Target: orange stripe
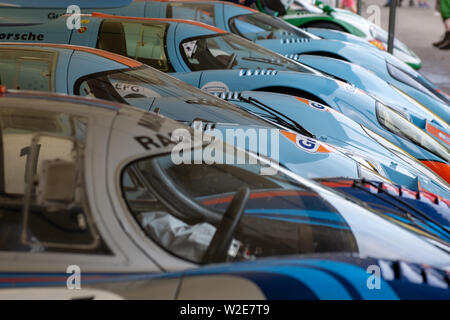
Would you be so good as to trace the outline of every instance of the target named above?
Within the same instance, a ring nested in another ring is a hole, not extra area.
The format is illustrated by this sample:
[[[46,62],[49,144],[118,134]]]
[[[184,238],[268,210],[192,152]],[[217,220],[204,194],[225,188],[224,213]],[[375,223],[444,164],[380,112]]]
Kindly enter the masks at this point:
[[[421,161],[421,162],[435,172],[440,176],[448,183],[450,183],[450,167],[448,164],[436,161],[419,160]]]
[[[216,27],[212,26],[199,22],[191,20],[176,19],[160,18],[141,18],[137,17],[119,16],[101,13],[97,12],[93,12],[91,17],[104,18],[117,19],[121,20],[123,19],[127,20],[150,21],[171,22],[175,22],[189,24],[204,28],[219,33],[227,33],[227,31],[220,29]]]
[[[450,145],[450,135],[444,132],[427,122],[426,125],[426,130],[431,134],[435,136],[446,143]],[[447,137],[447,140],[440,137],[440,133],[441,134]]]
[[[321,143],[319,147],[316,152],[323,153],[328,153],[332,152],[332,150],[330,146],[325,145]]]
[[[282,130],[279,131],[287,138],[296,144],[297,143],[296,138],[296,134],[294,133]]]
[[[142,65],[142,63],[132,59],[113,53],[99,49],[92,48],[88,47],[71,45],[63,44],[41,43],[21,43],[3,42],[5,43],[0,43],[0,45],[31,46],[43,47],[68,49],[90,53],[107,58],[125,65],[129,67],[138,67]]]
[[[309,105],[309,101],[310,100],[306,99],[299,97],[295,97],[296,99],[308,105]]]
[[[354,182],[351,180],[349,181],[343,180],[341,181],[332,182],[328,181],[320,181],[321,184],[332,188],[338,187],[336,188],[343,187],[350,187],[352,186]]]

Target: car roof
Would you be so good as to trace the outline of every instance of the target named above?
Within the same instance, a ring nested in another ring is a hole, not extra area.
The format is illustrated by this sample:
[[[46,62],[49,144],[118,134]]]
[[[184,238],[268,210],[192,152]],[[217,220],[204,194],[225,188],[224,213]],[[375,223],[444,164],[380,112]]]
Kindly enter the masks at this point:
[[[45,43],[33,43],[11,42],[4,42],[0,44],[1,47],[9,46],[14,47],[26,46],[29,47],[35,47],[52,48],[72,50],[85,52],[100,56],[114,61],[120,63],[129,67],[138,67],[144,65],[140,62],[127,57],[123,56],[107,51],[83,46],[63,44]]]
[[[181,19],[158,18],[147,18],[135,17],[123,16],[107,14],[99,12],[93,12],[90,16],[97,18],[106,18],[124,20],[130,20],[151,21],[155,21],[177,23],[181,23],[188,24],[203,28],[218,33],[229,33],[226,31],[218,28],[201,22],[191,20]]]

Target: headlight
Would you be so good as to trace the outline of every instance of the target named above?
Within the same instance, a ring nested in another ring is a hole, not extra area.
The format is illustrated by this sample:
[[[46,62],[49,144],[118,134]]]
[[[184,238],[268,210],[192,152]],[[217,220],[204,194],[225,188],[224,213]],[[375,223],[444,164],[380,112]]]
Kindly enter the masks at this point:
[[[419,128],[409,121],[397,111],[377,101],[376,104],[376,115],[380,125],[397,135],[405,138],[434,154],[447,162],[450,161],[450,153],[449,149],[437,141],[424,131]]]

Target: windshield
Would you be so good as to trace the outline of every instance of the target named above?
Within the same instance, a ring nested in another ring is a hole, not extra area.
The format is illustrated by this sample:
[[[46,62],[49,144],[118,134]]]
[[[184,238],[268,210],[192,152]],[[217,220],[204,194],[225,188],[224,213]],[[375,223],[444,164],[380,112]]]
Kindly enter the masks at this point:
[[[449,149],[444,146],[430,136],[425,132],[413,124],[396,111],[389,107],[377,101],[376,108],[376,112],[378,120],[382,126],[386,128],[390,131],[409,140],[436,155],[447,162],[450,160],[449,153]]]
[[[188,121],[199,120],[217,122],[238,123],[244,125],[261,125],[268,126],[268,123],[238,108],[231,104],[179,80],[147,66],[142,66],[137,68],[122,69],[96,73],[84,76],[77,80],[74,86],[74,94],[78,95],[95,97],[101,99],[128,104],[149,111],[156,111],[170,118],[180,121]]]
[[[271,39],[280,39],[285,38],[288,36],[294,36],[307,39],[315,38],[320,39],[280,19],[272,17],[268,15],[260,13],[255,13],[253,14],[249,14],[237,16],[230,19],[229,22],[230,30],[235,34],[237,34],[251,41]]]
[[[276,53],[266,49],[238,36],[231,34],[215,34],[210,36],[193,37],[185,40],[180,44],[180,49],[184,60],[190,69],[194,71],[217,69],[265,69],[293,71],[318,74],[312,69],[294,61],[288,59]]]
[[[413,261],[420,261],[425,254],[432,261],[441,265],[449,264],[450,260],[447,254],[423,241],[411,233],[377,215],[348,202],[332,193],[320,194],[304,184],[294,175],[280,168],[272,175],[260,175],[261,167],[269,163],[261,161],[253,165],[250,161],[240,161],[242,157],[257,158],[244,152],[235,155],[234,150],[224,148],[223,158],[230,156],[238,164],[203,163],[191,164],[186,162],[178,164],[173,158],[173,154],[143,158],[131,163],[122,170],[121,182],[122,194],[134,218],[150,239],[175,256],[196,263],[205,263],[225,261],[243,261],[263,257],[299,254],[335,252],[346,252]],[[220,256],[212,254],[217,243],[224,244],[224,250]],[[243,216],[230,214],[237,208],[242,208]],[[416,245],[422,248],[418,257]],[[231,236],[227,238],[223,235],[231,232]],[[243,191],[250,192],[242,197]],[[202,152],[208,151],[209,145]]]

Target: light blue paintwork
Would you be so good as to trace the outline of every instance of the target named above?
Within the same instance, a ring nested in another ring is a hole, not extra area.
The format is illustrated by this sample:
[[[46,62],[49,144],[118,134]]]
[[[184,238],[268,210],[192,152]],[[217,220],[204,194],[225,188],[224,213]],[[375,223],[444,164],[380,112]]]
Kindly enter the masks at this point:
[[[313,95],[311,99],[321,102],[334,109],[339,111],[358,123],[377,133],[421,161],[426,159],[441,162],[440,158],[417,145],[393,133],[381,126],[376,115],[376,100],[351,86],[326,77],[319,77],[314,75],[288,71],[278,71],[275,75],[259,74],[252,70],[211,70],[203,71],[172,74],[178,78],[195,86],[213,91],[238,91],[242,90],[265,91],[274,91],[274,88],[283,88],[298,96]],[[210,88],[210,84],[218,81],[223,83],[222,89],[214,86]]]
[[[247,22],[242,22],[238,30],[247,30],[238,34],[268,49],[292,58],[307,54],[336,57],[363,67],[373,72],[379,77],[404,91],[426,106],[445,121],[450,124],[450,110],[447,99],[436,90],[436,86],[425,79],[412,68],[393,56],[376,48],[366,41],[350,34],[324,29],[315,29],[323,37],[327,35],[326,39],[316,38],[307,33],[297,29],[296,35],[287,32],[293,27],[280,19],[269,17],[276,23],[285,25],[287,31],[283,34],[279,32],[275,33],[275,39],[265,39],[269,32]],[[248,8],[225,3],[214,3],[214,10],[215,20],[207,19],[192,8],[192,2],[164,2],[154,1],[148,3],[146,11],[147,16],[154,17],[170,17],[190,19],[200,21],[231,32],[231,19],[241,16],[256,14]],[[387,102],[397,99],[401,100],[404,107],[414,113],[417,107],[401,98],[399,94],[393,90],[376,90],[369,86],[359,85],[351,81],[352,75],[346,72],[340,72],[339,75],[335,74],[335,65],[328,63],[320,67],[316,63],[313,67],[331,75],[344,79],[360,88],[378,96],[382,101]],[[431,89],[418,90],[392,77],[389,73],[386,66],[387,61],[392,64],[416,77],[421,81],[430,85]],[[167,11],[167,6],[179,6],[178,10],[169,15]],[[207,4],[207,1],[195,1],[199,4]],[[360,72],[358,77],[364,77],[364,73]],[[307,62],[301,61],[308,66]],[[447,127],[444,131],[449,132]],[[256,13],[257,16],[263,13]],[[363,45],[364,49],[359,46]]]
[[[399,184],[417,189],[418,181],[426,189],[446,197],[450,194],[450,190],[445,182],[420,163],[404,154],[400,154],[398,149],[388,143],[383,146],[368,134],[364,128],[343,114],[325,106],[309,100],[303,101],[291,96],[264,92],[245,92],[238,93],[223,93],[217,95],[245,109],[276,122],[271,111],[242,100],[251,98],[259,101],[287,117],[297,122],[310,132],[314,134],[318,140],[329,143],[335,147],[343,148],[343,152],[353,152],[357,155],[363,155],[370,163],[379,165],[378,170],[382,172],[384,176]]]
[[[376,73],[376,75],[400,89],[414,98],[448,123],[450,122],[449,100],[445,94],[439,92],[437,87],[404,63],[391,55],[376,48],[360,38],[331,30],[321,29],[313,29],[322,36],[327,35],[327,39],[321,39],[297,29],[296,33],[277,34],[277,39],[270,39],[260,40],[256,39],[256,35],[267,36],[268,33],[256,26],[247,23],[240,28],[249,29],[254,28],[254,39],[250,36],[249,39],[262,46],[279,53],[294,58],[302,54],[329,55],[354,63]],[[135,2],[129,6],[107,9],[99,7],[105,13],[142,17],[168,17],[167,6],[176,6],[181,9],[174,10],[169,17],[193,19],[230,31],[230,19],[238,16],[253,15],[263,15],[262,13],[256,13],[248,8],[221,2],[213,3],[203,1],[193,2],[170,2],[151,1],[147,2]],[[386,101],[398,98],[399,94],[394,91],[376,91],[369,87],[358,87],[378,96],[382,101]],[[398,67],[401,73],[411,81],[413,87],[393,77],[388,71],[387,62]],[[214,20],[189,7],[196,4],[208,4],[214,7]],[[413,113],[418,109],[414,104],[403,102],[406,108]],[[319,68],[329,74],[334,75],[334,67]],[[286,25],[286,31],[295,27],[277,18],[278,22]],[[341,78],[350,82],[351,75],[342,72]],[[90,13],[96,8],[82,7],[83,12]],[[365,54],[361,54],[361,45],[363,45]],[[448,133],[448,128],[440,128]],[[38,21],[45,21],[45,19],[35,19]],[[269,19],[276,19],[265,15]],[[34,13],[37,17],[40,13]]]
[[[362,89],[376,97],[387,105],[391,106],[400,111],[404,114],[409,116],[409,120],[422,129],[426,130],[425,125],[426,121],[430,122],[437,126],[442,130],[450,133],[448,124],[442,119],[431,112],[426,108],[418,104],[414,105],[404,96],[398,93],[393,87],[383,80],[359,65],[332,58],[327,58],[310,55],[301,55],[297,60],[307,65],[326,73],[330,70],[334,70],[332,75],[340,79],[344,79],[358,88]],[[446,113],[450,120],[450,107]]]
[[[280,133],[279,129],[270,123],[251,116],[231,104],[226,103],[226,108],[221,108],[224,102],[214,97],[209,98],[217,101],[220,105],[208,108],[206,104],[188,102],[189,96],[176,96],[173,90],[163,89],[159,92],[163,97],[150,96],[145,98],[127,98],[121,102],[129,103],[142,109],[151,111],[160,108],[160,114],[180,121],[191,123],[197,119],[217,124],[215,128],[222,132],[224,138],[228,129],[241,129],[245,132],[249,129],[254,129],[260,134],[259,129],[276,129],[278,140],[279,159],[274,158],[291,170],[309,178],[343,176],[357,179],[360,175],[359,165],[352,159],[337,150],[331,150],[327,152],[312,151],[307,148],[324,144],[316,140],[297,134],[298,139],[305,142],[306,147],[301,147],[298,142],[293,142]],[[57,64],[61,71],[56,74],[55,82],[67,82],[67,91],[63,91],[61,86],[59,93],[73,94],[73,89],[76,81],[81,78],[95,73],[129,68],[125,65],[94,54],[70,49],[48,48],[44,49],[58,52],[59,56],[65,57],[70,56],[70,60],[65,59]],[[245,147],[250,150],[272,158],[276,150],[273,146],[269,131],[267,133],[267,149],[256,150],[257,146],[250,146],[247,139]],[[177,88],[177,80],[151,68],[155,75],[161,77],[166,81],[175,82],[172,88]],[[14,46],[22,50],[30,47]],[[192,97],[197,89],[189,87],[189,90],[193,90]],[[3,79],[8,78],[7,74],[3,73]],[[122,83],[127,83],[125,78]],[[200,95],[205,95],[201,90]]]
[[[318,37],[331,40],[336,40],[348,42],[368,47],[372,49],[373,45],[364,39],[360,37],[356,36],[352,34],[336,30],[321,28],[313,28],[307,27],[309,28],[300,28],[303,30]]]
[[[345,83],[321,75],[314,71],[291,62],[294,67],[305,72],[301,73],[292,71],[275,71],[274,68],[283,70],[288,68],[267,63],[239,60],[239,67],[249,68],[249,70],[229,70],[205,71],[182,75],[174,74],[192,85],[202,88],[213,81],[219,81],[227,85],[221,91],[255,90],[276,91],[280,89],[285,90],[291,90],[293,94],[309,97],[319,102],[323,102],[329,106],[344,113],[355,121],[362,124],[386,138],[418,159],[441,162],[445,161],[426,150],[388,131],[381,126],[376,117],[375,100]],[[215,35],[217,31],[189,23],[167,22],[169,26],[165,41],[168,58],[176,72],[191,72],[181,55],[179,43],[192,36]],[[65,21],[61,19],[51,23],[33,27],[33,31],[45,33],[45,42],[61,42],[57,39],[70,38],[70,43],[92,47],[96,46],[99,27],[103,18],[89,17],[86,30],[82,33],[70,30],[61,26]],[[145,23],[150,24],[152,20],[146,20]],[[60,32],[67,32],[62,37]],[[272,71],[265,70],[260,68],[272,69]],[[21,29],[16,28],[16,33]],[[139,21],[135,19],[127,21]]]

